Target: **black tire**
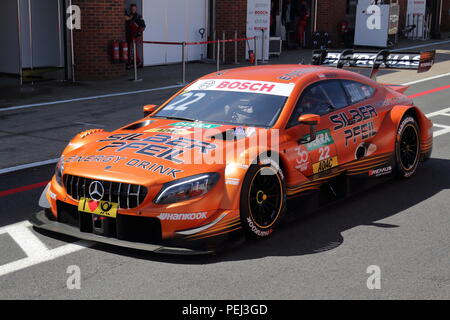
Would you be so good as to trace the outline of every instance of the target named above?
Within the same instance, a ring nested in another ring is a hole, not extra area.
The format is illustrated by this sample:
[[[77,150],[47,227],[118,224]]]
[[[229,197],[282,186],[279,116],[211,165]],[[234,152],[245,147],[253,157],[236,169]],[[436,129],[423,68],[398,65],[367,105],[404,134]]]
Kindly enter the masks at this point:
[[[286,195],[285,180],[282,171],[276,163],[271,161],[262,161],[262,162],[251,166],[245,176],[241,192],[240,203],[240,213],[241,223],[247,236],[251,238],[263,238],[269,236],[279,224],[286,211]]]
[[[416,120],[412,116],[406,115],[402,120],[397,131],[396,138],[395,157],[396,161],[397,175],[400,178],[409,178],[416,172],[420,159],[420,130]]]

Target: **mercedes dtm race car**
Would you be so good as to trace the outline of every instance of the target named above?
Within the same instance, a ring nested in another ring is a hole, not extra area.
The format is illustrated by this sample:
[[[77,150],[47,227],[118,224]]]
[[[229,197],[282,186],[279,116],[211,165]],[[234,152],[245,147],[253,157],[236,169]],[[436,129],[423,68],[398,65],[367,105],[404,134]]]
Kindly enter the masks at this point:
[[[184,254],[211,252],[248,237],[260,238],[270,236],[288,210],[288,215],[301,215],[355,193],[370,185],[392,177],[409,178],[414,174],[420,162],[429,158],[432,150],[432,123],[404,92],[406,86],[381,84],[368,77],[343,69],[343,66],[372,68],[372,79],[380,68],[404,68],[425,71],[432,66],[434,53],[359,53],[347,50],[341,53],[326,51],[313,52],[313,65],[278,65],[237,68],[209,74],[186,86],[159,107],[152,105],[143,107],[146,117],[111,133],[96,128],[76,135],[64,150],[56,168],[55,174],[41,196],[39,204],[44,209],[29,218],[35,227],[98,242],[152,251]]]

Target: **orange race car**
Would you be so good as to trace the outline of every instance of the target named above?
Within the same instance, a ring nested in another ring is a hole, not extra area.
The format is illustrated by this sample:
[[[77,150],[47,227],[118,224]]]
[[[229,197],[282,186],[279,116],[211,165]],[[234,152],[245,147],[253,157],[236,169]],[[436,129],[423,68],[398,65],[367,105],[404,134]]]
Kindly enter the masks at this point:
[[[43,209],[29,219],[36,227],[89,240],[158,252],[189,254],[211,252],[248,237],[260,238],[269,236],[279,224],[291,204],[288,215],[303,215],[393,176],[407,178],[413,175],[420,162],[429,158],[432,150],[432,123],[404,92],[405,86],[380,84],[368,77],[346,70],[341,67],[370,67],[372,79],[380,68],[403,68],[427,71],[433,63],[434,53],[355,52],[348,50],[343,52],[317,51],[313,53],[313,65],[272,65],[240,68],[212,73],[188,85],[160,106],[144,106],[146,115],[143,119],[112,132],[94,129],[80,133],[68,144],[57,165],[55,174],[41,196],[39,204]]]

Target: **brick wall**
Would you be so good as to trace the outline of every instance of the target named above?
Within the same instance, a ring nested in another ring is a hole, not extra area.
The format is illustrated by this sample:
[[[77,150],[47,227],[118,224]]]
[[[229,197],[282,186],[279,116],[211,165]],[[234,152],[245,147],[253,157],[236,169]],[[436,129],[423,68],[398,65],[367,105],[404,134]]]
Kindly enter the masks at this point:
[[[443,2],[442,11],[441,30],[443,32],[450,32],[450,0],[442,0]]]
[[[216,33],[218,38],[222,39],[222,32],[225,31],[226,39],[234,38],[234,31],[237,30],[238,34],[238,38],[245,37],[246,33],[247,5],[247,0],[216,0]],[[226,61],[234,61],[234,43],[226,43]],[[238,59],[241,60],[245,59],[245,42],[238,42]]]
[[[94,80],[111,78],[123,76],[125,73],[125,68],[124,64],[113,64],[111,57],[111,40],[115,39],[120,40],[125,39],[125,29],[124,16],[125,4],[124,0],[72,0],[72,4],[80,6],[81,12],[81,30],[74,30],[74,47],[75,69],[75,76],[76,80]]]
[[[325,32],[329,33],[334,44],[338,43],[339,41],[338,26],[341,21],[345,19],[347,5],[345,0],[319,0],[317,6],[317,31]]]

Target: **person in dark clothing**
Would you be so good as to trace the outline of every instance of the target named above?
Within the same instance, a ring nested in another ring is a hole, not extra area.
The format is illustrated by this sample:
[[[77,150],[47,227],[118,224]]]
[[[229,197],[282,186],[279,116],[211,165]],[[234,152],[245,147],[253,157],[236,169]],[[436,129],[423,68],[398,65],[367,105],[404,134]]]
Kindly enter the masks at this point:
[[[310,15],[308,4],[306,0],[302,0],[299,11],[298,27],[297,36],[300,47],[305,47],[305,31],[306,31]]]
[[[139,41],[142,36],[142,34],[146,27],[145,23],[140,14],[138,14],[136,4],[131,4],[130,7],[129,13],[125,12],[126,32],[126,38],[130,51],[128,66],[129,67],[134,63],[133,58],[133,41],[136,41],[137,46],[140,41]],[[138,66],[142,66],[142,64],[139,53],[139,50],[136,50],[136,62]]]
[[[286,38],[288,45],[292,42],[296,42],[294,39],[297,32],[297,28],[299,15],[299,5],[298,0],[286,0],[283,2],[282,15],[282,23],[285,27],[286,33]]]

